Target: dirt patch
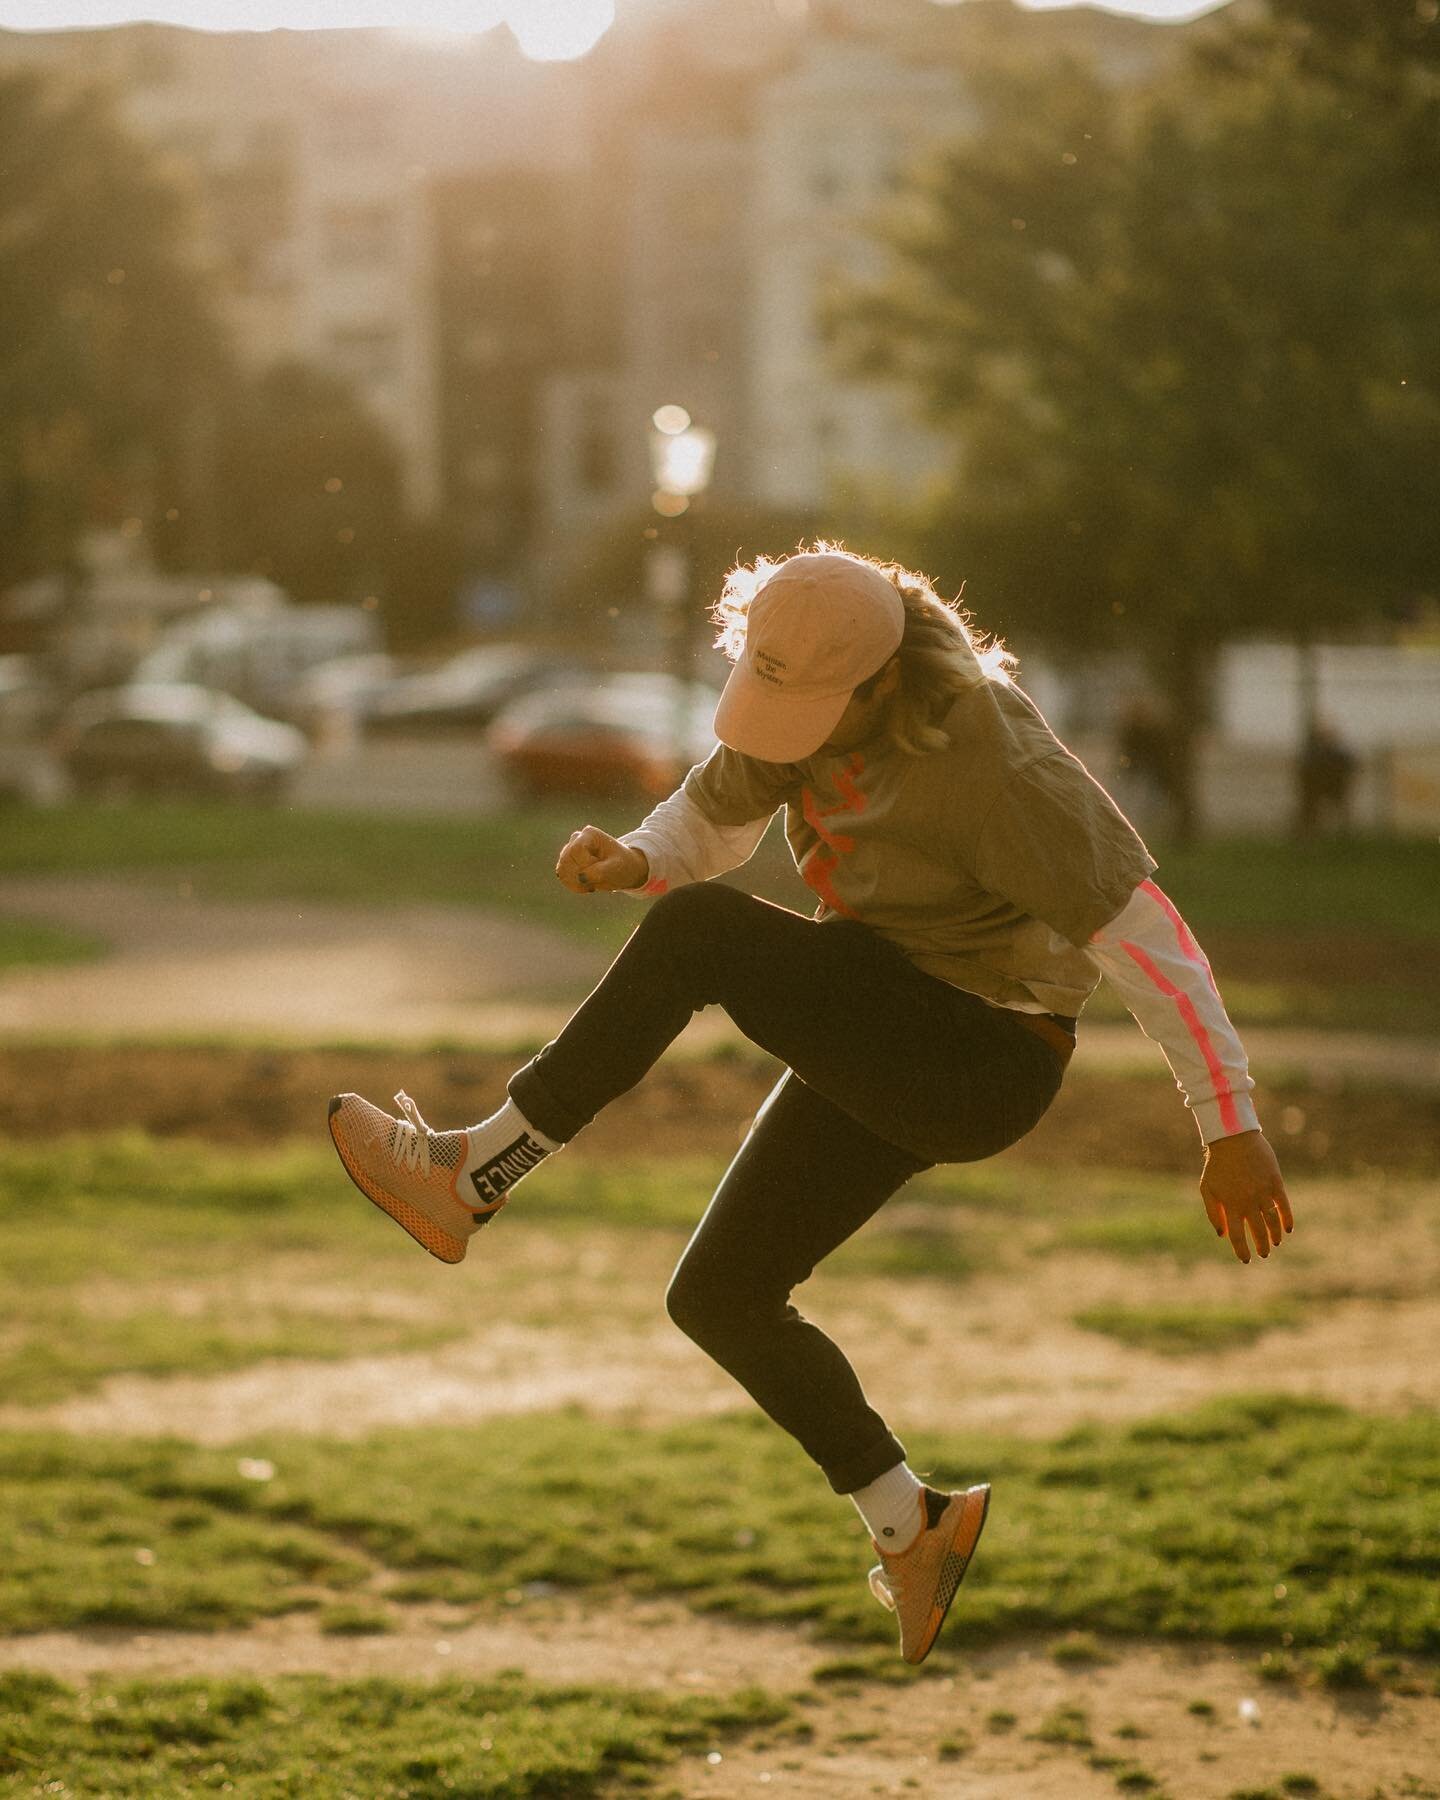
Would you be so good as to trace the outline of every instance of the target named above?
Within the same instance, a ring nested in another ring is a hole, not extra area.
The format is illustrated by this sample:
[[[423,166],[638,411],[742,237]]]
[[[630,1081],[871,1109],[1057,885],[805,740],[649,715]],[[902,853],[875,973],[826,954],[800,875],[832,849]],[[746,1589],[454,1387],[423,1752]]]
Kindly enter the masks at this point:
[[[1024,1238],[1003,1265],[965,1281],[850,1274],[830,1264],[799,1292],[799,1305],[847,1350],[873,1402],[905,1435],[963,1431],[1049,1437],[1086,1421],[1125,1422],[1257,1389],[1320,1397],[1369,1412],[1440,1406],[1440,1362],[1421,1348],[1440,1339],[1440,1243],[1383,1187],[1363,1199],[1340,1183],[1297,1191],[1302,1230],[1268,1266],[1243,1269],[1193,1221],[1204,1260],[1184,1269],[1161,1257],[1134,1262],[1074,1252],[1023,1255]],[[417,1285],[331,1294],[335,1305],[417,1314],[430,1294],[472,1294],[475,1330],[441,1349],[327,1362],[270,1361],[216,1376],[111,1376],[99,1389],[40,1408],[0,1405],[0,1428],[183,1437],[210,1444],[259,1442],[280,1431],[354,1437],[376,1428],[463,1423],[572,1405],[592,1415],[658,1425],[745,1406],[743,1393],[666,1319],[661,1298],[686,1232],[608,1229],[599,1219],[581,1234],[526,1219],[523,1192],[462,1268],[442,1271],[416,1253]],[[1231,1305],[1249,1298],[1296,1300],[1303,1322],[1236,1346],[1176,1357],[1127,1346],[1072,1322],[1084,1307],[1144,1304]],[[314,1270],[266,1268],[266,1297],[303,1308],[315,1290]],[[1410,1244],[1403,1267],[1373,1223],[1381,1217]],[[134,1295],[139,1305],[171,1305],[173,1297],[161,1290]],[[357,1202],[375,1233],[395,1230]]]
[[[138,1129],[238,1145],[269,1145],[286,1136],[319,1136],[330,1094],[354,1089],[384,1104],[401,1085],[417,1097],[427,1118],[439,1129],[473,1121],[497,1105],[521,1055],[469,1049],[276,1048],[263,1050],[152,1044],[73,1046],[13,1043],[0,1047],[0,1133],[30,1140],[78,1130]],[[1341,1083],[1318,1078],[1256,1089],[1261,1114],[1289,1172],[1346,1175],[1376,1168],[1434,1174],[1440,1135],[1440,1090],[1365,1088],[1362,1097]],[[1088,1065],[1083,1046],[1058,1099],[1036,1130],[1004,1156],[1049,1165],[1123,1167],[1189,1173],[1198,1164],[1195,1131],[1157,1052],[1151,1069],[1131,1074]],[[729,1156],[780,1069],[757,1054],[669,1056],[634,1091],[615,1102],[576,1141],[569,1155],[694,1154]],[[1139,1054],[1150,1048],[1133,1032]]]
[[[383,910],[309,902],[196,900],[188,881],[12,877],[0,881],[0,908],[102,938],[111,952],[98,964],[10,969],[0,984],[0,1030],[43,1033],[59,1019],[96,1034],[126,1036],[193,1031],[275,1033],[287,1038],[468,1034],[481,1014],[501,1024],[512,1010],[522,1023],[545,994],[583,994],[605,968],[605,954],[554,931],[509,916],[430,904]]]
[[[1416,1796],[1436,1794],[1426,1774],[1440,1764],[1440,1707],[1408,1694],[1338,1700],[1313,1689],[1259,1685],[1243,1655],[1148,1644],[1121,1646],[1112,1661],[1082,1670],[1058,1666],[1039,1643],[976,1651],[893,1684],[813,1678],[838,1656],[801,1630],[741,1626],[691,1615],[675,1603],[583,1605],[524,1599],[506,1617],[472,1620],[437,1609],[396,1610],[394,1631],[375,1637],[326,1637],[305,1617],[269,1622],[244,1632],[209,1635],[104,1631],[47,1634],[0,1642],[0,1668],[44,1669],[73,1682],[98,1674],[122,1677],[259,1676],[318,1671],[334,1678],[478,1678],[515,1668],[549,1682],[615,1684],[670,1693],[723,1693],[751,1683],[807,1698],[797,1709],[798,1730],[782,1728],[755,1746],[706,1748],[686,1755],[672,1779],[686,1799],[774,1790],[818,1800],[918,1792],[937,1800],[1114,1800],[1117,1772],[1136,1766],[1184,1800],[1211,1800],[1308,1772],[1337,1800],[1373,1795],[1381,1786]],[[1088,1744],[1056,1745],[1041,1736],[1059,1708],[1069,1708]],[[956,1614],[948,1649],[963,1645],[963,1619]],[[1247,1700],[1257,1709],[1253,1724],[1240,1711]]]

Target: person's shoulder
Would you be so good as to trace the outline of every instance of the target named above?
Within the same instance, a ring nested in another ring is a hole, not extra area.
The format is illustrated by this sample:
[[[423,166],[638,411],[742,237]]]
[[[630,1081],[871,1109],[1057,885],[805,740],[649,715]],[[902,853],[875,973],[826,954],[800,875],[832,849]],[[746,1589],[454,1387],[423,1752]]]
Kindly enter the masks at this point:
[[[1016,766],[1046,757],[1067,753],[1028,693],[1007,675],[984,675],[957,693],[939,722],[950,741],[950,754],[964,757],[978,754]]]
[[[762,762],[718,741],[704,762],[691,771],[686,784],[718,798],[764,801],[776,806],[797,784],[799,777],[796,766]]]

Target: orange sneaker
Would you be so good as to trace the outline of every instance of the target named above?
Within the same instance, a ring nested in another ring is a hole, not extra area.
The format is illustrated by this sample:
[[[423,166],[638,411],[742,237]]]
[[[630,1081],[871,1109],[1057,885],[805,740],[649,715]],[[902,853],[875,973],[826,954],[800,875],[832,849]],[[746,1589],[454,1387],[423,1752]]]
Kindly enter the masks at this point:
[[[925,1489],[919,1498],[923,1521],[919,1536],[903,1551],[887,1552],[871,1539],[881,1561],[869,1574],[870,1587],[876,1598],[898,1616],[902,1657],[910,1664],[922,1663],[935,1642],[969,1564],[987,1517],[991,1489],[987,1483],[944,1496]]]
[[[334,1097],[329,1104],[329,1130],[344,1168],[358,1189],[438,1259],[454,1265],[465,1257],[469,1237],[505,1204],[506,1195],[480,1207],[462,1198],[459,1185],[466,1157],[467,1133],[463,1130],[436,1132],[427,1126],[412,1099],[402,1091],[394,1097],[405,1117],[394,1118],[352,1092]]]

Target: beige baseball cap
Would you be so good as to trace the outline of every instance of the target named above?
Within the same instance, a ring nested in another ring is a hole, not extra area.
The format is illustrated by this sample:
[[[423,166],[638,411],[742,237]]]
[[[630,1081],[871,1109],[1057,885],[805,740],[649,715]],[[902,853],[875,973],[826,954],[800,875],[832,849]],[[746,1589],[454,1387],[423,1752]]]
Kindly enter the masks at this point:
[[[785,560],[752,598],[747,614],[744,648],[719,699],[713,724],[717,737],[729,747],[762,761],[790,763],[815,755],[843,715],[855,687],[878,672],[899,648],[904,628],[904,604],[895,586],[873,565],[843,552],[801,552]]]

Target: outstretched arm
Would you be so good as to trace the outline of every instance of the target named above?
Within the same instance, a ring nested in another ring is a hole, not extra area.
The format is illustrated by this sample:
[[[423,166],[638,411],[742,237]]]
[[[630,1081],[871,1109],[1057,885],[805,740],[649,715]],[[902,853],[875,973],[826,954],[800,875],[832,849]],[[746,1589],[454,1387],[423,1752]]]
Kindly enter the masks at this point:
[[[617,839],[597,827],[586,825],[570,835],[557,860],[555,875],[573,892],[585,894],[612,890],[650,896],[666,892],[670,887],[710,878],[748,860],[764,833],[768,818],[737,827],[715,827],[681,791],[659,804],[638,829]]]
[[[1145,1034],[1158,1043],[1196,1120],[1207,1153],[1200,1189],[1210,1222],[1219,1235],[1227,1235],[1237,1257],[1248,1264],[1251,1253],[1246,1230],[1262,1258],[1293,1228],[1293,1214],[1273,1150],[1260,1132],[1244,1050],[1222,1004],[1207,961],[1177,909],[1153,881],[1142,882],[1120,914],[1091,938],[1085,951],[1120,995]]]

